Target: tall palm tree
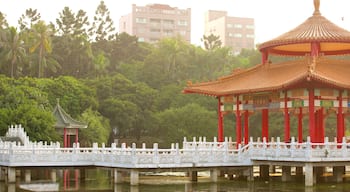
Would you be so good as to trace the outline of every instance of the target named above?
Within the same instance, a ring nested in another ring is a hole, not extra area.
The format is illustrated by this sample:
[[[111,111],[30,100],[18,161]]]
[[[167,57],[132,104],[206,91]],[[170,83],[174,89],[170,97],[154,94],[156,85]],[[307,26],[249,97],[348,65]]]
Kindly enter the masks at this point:
[[[2,42],[4,52],[3,53],[5,57],[6,61],[7,61],[11,64],[10,71],[10,76],[13,78],[15,75],[15,71],[17,71],[17,63],[22,61],[22,60],[26,55],[25,46],[23,41],[20,35],[14,27],[10,27],[4,31]]]
[[[51,26],[46,25],[44,21],[39,21],[38,23],[32,26],[31,31],[32,45],[29,49],[30,53],[33,53],[38,50],[38,78],[42,77],[43,76],[44,68],[49,68],[54,71],[59,65],[56,61],[51,58],[47,57],[51,54],[52,50],[51,39],[51,35],[53,35],[53,30]],[[47,64],[51,64],[50,66]]]

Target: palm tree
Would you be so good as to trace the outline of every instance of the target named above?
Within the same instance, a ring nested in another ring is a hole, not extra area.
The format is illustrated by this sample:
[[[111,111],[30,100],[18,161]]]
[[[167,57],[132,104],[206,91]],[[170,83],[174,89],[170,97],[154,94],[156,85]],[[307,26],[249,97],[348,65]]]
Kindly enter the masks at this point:
[[[39,78],[43,76],[44,68],[50,67],[49,68],[54,71],[60,66],[59,65],[57,61],[53,59],[48,57],[51,52],[52,52],[51,39],[51,35],[53,35],[53,30],[50,26],[46,25],[44,21],[39,21],[37,24],[33,25],[31,29],[32,45],[29,49],[30,53],[33,53],[38,50],[38,76]],[[50,66],[47,64],[51,64]]]
[[[5,57],[6,61],[7,61],[11,64],[10,75],[13,78],[15,75],[15,71],[17,71],[17,67],[15,67],[17,63],[22,61],[22,60],[26,55],[25,46],[24,48],[24,43],[20,35],[14,27],[7,28],[9,29],[4,30],[4,33],[2,43],[4,52],[3,53]]]

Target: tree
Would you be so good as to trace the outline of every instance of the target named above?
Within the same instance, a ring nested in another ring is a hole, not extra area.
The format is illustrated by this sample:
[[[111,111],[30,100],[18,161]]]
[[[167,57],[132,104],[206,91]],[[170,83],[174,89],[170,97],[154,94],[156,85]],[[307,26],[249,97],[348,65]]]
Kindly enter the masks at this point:
[[[6,19],[6,15],[4,14],[0,11],[0,32],[3,28],[4,29],[9,27],[8,23]]]
[[[3,102],[0,102],[0,126],[1,124],[0,133],[4,134],[6,127],[10,125],[22,124],[29,136],[31,140],[37,141],[41,140],[46,141],[57,141],[59,138],[53,127],[55,121],[49,104],[47,94],[38,88],[36,79],[28,78],[22,78],[16,79],[0,76],[0,100]]]
[[[93,20],[92,26],[89,31],[91,37],[94,37],[96,42],[104,40],[111,40],[113,37],[115,28],[113,26],[113,21],[110,16],[110,12],[104,2],[105,1],[100,1],[100,3],[97,8],[95,12],[94,21]]]
[[[74,33],[75,19],[74,12],[73,14],[72,10],[68,8],[70,7],[64,7],[64,8],[60,14],[59,12],[59,19],[56,19],[56,24],[58,25],[58,29],[57,30],[58,34],[64,36],[71,35]]]
[[[52,26],[50,26],[46,25],[44,21],[39,21],[38,23],[32,26],[31,31],[32,45],[29,49],[30,53],[35,53],[33,52],[38,51],[38,77],[40,78],[44,76],[44,70],[45,68],[49,68],[50,70],[55,72],[60,66],[56,60],[51,57],[50,59],[49,55],[51,54],[52,50],[51,39],[51,35],[53,35],[53,31]]]
[[[179,37],[174,38],[167,38],[163,39],[154,46],[156,46],[148,56],[145,60],[144,67],[142,70],[142,81],[146,82],[150,86],[157,89],[164,85],[170,84],[175,82],[179,83],[184,80],[186,80],[191,77],[190,70],[193,57],[193,53],[194,47]]]
[[[73,34],[76,38],[77,36],[87,38],[88,34],[87,33],[87,26],[89,25],[88,18],[88,17],[85,11],[81,10],[79,10],[75,17],[75,20]]]
[[[5,33],[2,45],[4,50],[3,50],[2,54],[3,54],[10,65],[10,76],[12,77],[16,76],[17,66],[18,63],[22,61],[22,60],[26,55],[24,44],[24,43],[20,35],[14,27],[11,27],[6,30],[5,31],[4,29]]]
[[[90,108],[86,109],[79,119],[81,120],[79,121],[86,122],[89,126],[85,129],[81,129],[79,134],[81,146],[92,146],[93,142],[102,143],[107,143],[109,138],[110,133],[111,131],[108,119],[103,116],[98,112],[93,110]]]
[[[53,49],[53,53],[59,60],[61,64],[61,69],[56,75],[71,75],[76,77],[80,77],[84,75],[85,77],[89,75],[89,71],[92,69],[93,65],[92,61],[93,57],[91,46],[90,42],[88,41],[86,29],[88,24],[88,18],[85,11],[79,10],[77,14],[75,14],[67,7],[60,13],[60,17],[56,20],[56,28],[58,32],[56,36],[52,39]]]
[[[38,13],[37,9],[35,9],[29,8],[31,9],[27,9],[24,14],[23,13],[18,21],[20,31],[29,30],[32,26],[36,24],[40,21],[41,17],[40,13]]]
[[[211,34],[208,36],[203,35],[203,38],[200,40],[204,43],[205,49],[211,51],[221,47],[222,45],[222,43],[220,39],[220,36],[216,36],[212,34]]]
[[[211,138],[216,135],[216,112],[207,110],[197,104],[189,104],[179,108],[170,108],[157,114],[159,125],[158,129],[154,131],[155,136],[163,139],[164,143],[168,146],[168,144],[182,141],[183,137],[191,138],[194,136],[203,136]]]

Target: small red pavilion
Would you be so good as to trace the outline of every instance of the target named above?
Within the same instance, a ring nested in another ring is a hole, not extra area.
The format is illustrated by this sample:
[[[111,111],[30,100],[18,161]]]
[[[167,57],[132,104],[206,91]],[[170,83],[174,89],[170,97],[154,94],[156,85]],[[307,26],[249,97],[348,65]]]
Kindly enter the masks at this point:
[[[314,0],[315,9],[312,16],[294,29],[260,45],[259,49],[262,55],[261,63],[252,68],[233,71],[230,75],[222,77],[214,81],[194,84],[189,82],[183,93],[193,93],[216,97],[218,101],[218,140],[223,142],[223,119],[225,114],[234,113],[236,117],[236,140],[238,144],[242,142],[248,143],[249,135],[249,114],[256,112],[262,112],[262,137],[268,140],[269,134],[269,110],[279,111],[284,114],[284,138],[285,142],[290,142],[290,115],[298,115],[298,142],[302,142],[303,118],[308,118],[308,132],[312,143],[323,143],[325,135],[325,120],[328,114],[335,113],[337,117],[336,134],[338,142],[342,142],[345,134],[344,116],[348,109],[348,91],[350,87],[350,61],[333,56],[350,54],[350,32],[337,26],[321,15],[319,8],[320,0]],[[295,60],[278,63],[269,62],[269,55],[276,55],[296,58]],[[242,135],[242,118],[244,126]]]
[[[66,112],[64,110],[60,105],[58,100],[57,99],[57,103],[53,111],[53,114],[56,120],[56,122],[54,126],[57,130],[59,133],[63,135],[63,146],[64,148],[69,147],[71,147],[73,142],[71,141],[74,141],[74,143],[79,143],[79,132],[78,132],[80,128],[87,128],[87,124],[78,121],[74,119]],[[74,137],[75,135],[75,140],[71,140],[72,135]]]

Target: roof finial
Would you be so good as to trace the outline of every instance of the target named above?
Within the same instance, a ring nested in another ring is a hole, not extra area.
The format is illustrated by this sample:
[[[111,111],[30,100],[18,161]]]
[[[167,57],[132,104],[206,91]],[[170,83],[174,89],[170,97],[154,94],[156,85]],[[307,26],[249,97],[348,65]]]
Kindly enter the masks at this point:
[[[315,9],[313,15],[320,15],[320,9],[319,11],[320,5],[320,0],[314,0],[314,5]]]

